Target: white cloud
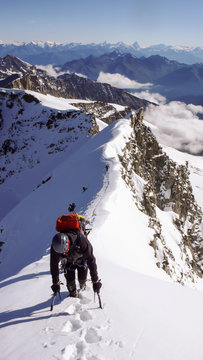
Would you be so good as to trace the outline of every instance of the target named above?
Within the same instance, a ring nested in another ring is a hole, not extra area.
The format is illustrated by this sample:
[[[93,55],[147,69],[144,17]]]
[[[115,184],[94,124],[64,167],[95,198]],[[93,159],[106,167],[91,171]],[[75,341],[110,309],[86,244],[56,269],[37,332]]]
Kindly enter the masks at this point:
[[[87,78],[87,76],[83,74],[79,73],[75,73],[76,75],[80,77]]]
[[[113,74],[109,73],[100,72],[97,81],[103,83],[107,83],[111,85],[112,86],[123,89],[136,89],[145,88],[145,89],[150,87],[153,85],[150,83],[140,83],[134,80],[132,80],[118,73]]]
[[[133,95],[139,98],[147,100],[156,104],[165,104],[166,100],[166,98],[160,94],[158,93],[150,93],[149,90],[145,90],[147,91],[136,92],[130,93]]]
[[[144,119],[149,123],[153,124],[152,130],[159,142],[165,145],[176,148],[176,149],[192,153],[197,154],[203,151],[203,121],[198,118],[197,113],[203,113],[203,106],[196,106],[191,104],[187,105],[183,103],[174,101],[167,104],[163,104],[159,106],[151,105],[147,108],[144,115]]]
[[[64,74],[70,74],[70,71],[61,72],[57,70],[59,70],[59,68],[55,67],[54,68],[52,64],[48,64],[50,65],[36,65],[37,68],[42,70],[46,71],[48,75],[53,77],[57,77]],[[85,75],[79,73],[75,73],[76,75],[80,77],[87,78]]]
[[[123,89],[133,89],[140,90],[142,91],[132,92],[130,94],[142,99],[145,99],[156,104],[163,104],[166,102],[166,98],[160,94],[158,93],[152,93],[148,90],[154,85],[151,83],[140,83],[134,80],[132,80],[118,73],[113,74],[109,73],[100,72],[99,76],[97,80],[99,82],[103,83],[107,83],[115,87]]]
[[[36,65],[37,68],[42,70],[46,71],[49,76],[57,77],[58,76],[64,74],[64,72],[57,72],[56,70],[57,68],[55,69],[52,64],[48,64],[50,65]]]

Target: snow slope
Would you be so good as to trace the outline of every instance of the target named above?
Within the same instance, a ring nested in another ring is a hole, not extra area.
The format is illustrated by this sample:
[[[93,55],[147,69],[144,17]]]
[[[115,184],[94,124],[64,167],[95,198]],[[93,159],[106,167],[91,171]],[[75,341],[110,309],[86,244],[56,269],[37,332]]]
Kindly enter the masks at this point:
[[[88,284],[88,289],[80,299],[66,298],[67,293],[63,285],[62,290],[62,302],[56,301],[53,312],[49,311],[51,299],[50,287],[50,277],[48,273],[48,254],[39,261],[32,264],[18,274],[1,284],[1,299],[3,299],[1,319],[1,336],[2,340],[0,359],[18,360],[29,358],[43,360],[49,359],[82,360],[122,360],[126,359],[153,360],[201,360],[203,356],[202,341],[202,324],[203,318],[202,309],[203,293],[149,277],[140,274],[99,258],[98,263],[102,280],[104,285],[101,294],[104,310],[97,309],[97,302],[93,302],[92,286]]]
[[[139,360],[199,360],[203,359],[202,338],[203,313],[202,309],[203,293],[199,291],[172,283],[163,270],[157,268],[154,258],[153,249],[148,245],[153,236],[152,230],[148,228],[148,217],[137,209],[132,199],[132,194],[121,178],[119,156],[131,131],[128,120],[121,120],[103,129],[100,133],[80,142],[79,146],[64,159],[57,167],[52,168],[52,178],[27,196],[3,218],[0,225],[4,228],[1,234],[1,241],[5,241],[1,257],[1,309],[0,322],[2,342],[0,356],[0,360],[27,360],[27,357],[38,360],[58,359],[73,360],[122,360],[126,359]],[[98,303],[94,301],[90,282],[86,292],[82,293],[79,299],[68,299],[66,287],[62,286],[62,301],[57,300],[53,312],[50,312],[51,292],[51,278],[49,272],[49,249],[51,240],[55,232],[55,221],[58,216],[67,211],[68,204],[75,201],[78,213],[83,213],[90,221],[92,229],[89,237],[94,247],[99,272],[103,285],[101,294],[104,310],[97,309]],[[161,212],[159,218],[168,233],[172,222],[168,215]],[[137,192],[142,192],[142,179],[138,178],[134,179],[137,185]],[[177,239],[173,233],[171,237],[174,247]],[[201,160],[198,165],[201,172],[203,168]],[[202,173],[198,172],[198,179],[202,178]],[[87,191],[82,191],[83,186],[87,186]],[[132,237],[132,228],[137,230]],[[202,279],[197,286],[202,287]],[[201,193],[197,199],[202,200]],[[125,224],[134,224],[129,227]]]
[[[13,140],[17,150],[15,153],[8,152],[5,156],[0,156],[0,196],[4,204],[0,211],[0,219],[3,217],[26,196],[44,181],[51,176],[51,171],[75,148],[80,141],[85,141],[88,132],[91,128],[93,124],[91,116],[83,112],[79,109],[73,106],[66,99],[43,95],[31,91],[11,90],[2,90],[0,93],[1,109],[1,115],[3,119],[3,128],[0,127],[1,132],[0,141],[0,150],[4,142],[9,139]],[[32,96],[38,103],[31,99],[26,101],[28,96]]]

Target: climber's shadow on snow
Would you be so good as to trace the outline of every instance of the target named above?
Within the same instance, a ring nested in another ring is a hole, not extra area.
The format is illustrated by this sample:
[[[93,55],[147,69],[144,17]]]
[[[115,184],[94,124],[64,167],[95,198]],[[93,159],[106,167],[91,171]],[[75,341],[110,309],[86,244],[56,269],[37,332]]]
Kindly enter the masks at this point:
[[[43,271],[45,272],[34,273],[28,274],[13,278],[14,279],[5,280],[7,281],[2,281],[0,284],[0,288],[2,288],[11,284],[16,283],[22,281],[29,280],[31,279],[40,277],[44,275],[49,275],[50,273],[50,271]]]
[[[8,326],[13,325],[29,322],[32,322],[40,320],[47,319],[51,317],[68,316],[67,312],[59,312],[55,313],[54,310],[50,312],[50,308],[52,297],[51,295],[50,298],[47,300],[41,303],[39,303],[29,307],[15,310],[7,311],[0,313],[0,328],[3,328]],[[67,292],[62,292],[61,295],[62,300],[67,297]],[[61,301],[57,295],[57,297],[55,301],[55,306],[61,302]],[[41,315],[42,313],[46,313],[46,315]]]

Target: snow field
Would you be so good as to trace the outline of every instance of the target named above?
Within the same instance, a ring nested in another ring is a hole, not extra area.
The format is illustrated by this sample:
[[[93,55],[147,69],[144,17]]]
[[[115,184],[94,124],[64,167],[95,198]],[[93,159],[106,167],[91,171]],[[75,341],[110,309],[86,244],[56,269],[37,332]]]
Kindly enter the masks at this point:
[[[80,359],[85,360],[102,360],[111,359],[122,360],[126,358],[136,360],[161,359],[172,360],[177,358],[187,360],[193,359],[200,360],[203,355],[201,344],[202,336],[202,307],[203,293],[185,288],[141,274],[98,257],[98,265],[103,284],[101,295],[104,309],[98,309],[98,301],[93,299],[93,294],[90,283],[88,282],[86,291],[82,292],[79,299],[67,298],[67,291],[65,285],[61,286],[62,303],[57,297],[52,313],[50,310],[51,299],[50,276],[47,272],[49,261],[48,255],[41,260],[26,267],[18,274],[1,283],[2,299],[9,299],[7,303],[3,302],[0,327],[4,340],[1,346],[1,352],[0,359],[18,360],[25,359],[31,354],[33,359],[48,359],[52,358],[70,360]]]

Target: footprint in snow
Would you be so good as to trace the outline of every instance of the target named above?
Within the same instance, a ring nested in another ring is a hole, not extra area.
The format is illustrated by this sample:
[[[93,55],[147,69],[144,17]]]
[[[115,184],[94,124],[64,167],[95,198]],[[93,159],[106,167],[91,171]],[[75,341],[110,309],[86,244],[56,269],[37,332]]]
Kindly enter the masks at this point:
[[[86,304],[90,303],[92,301],[90,299],[83,297],[80,299],[80,303],[85,305]]]
[[[86,349],[86,345],[84,341],[79,341],[78,343],[74,344],[67,345],[62,351],[62,358],[63,360],[67,360],[86,359],[85,354]]]
[[[72,327],[72,331],[76,331],[81,328],[81,322],[78,320],[73,320],[71,321]]]
[[[80,320],[74,319],[70,319],[72,320],[68,320],[65,324],[62,330],[64,332],[73,332],[78,330],[81,329],[82,325]]]
[[[80,319],[83,321],[87,321],[92,319],[92,317],[88,311],[84,311],[80,313]]]
[[[96,343],[100,341],[101,340],[101,336],[99,336],[97,332],[94,328],[91,328],[87,329],[85,337],[84,337],[87,343]]]

